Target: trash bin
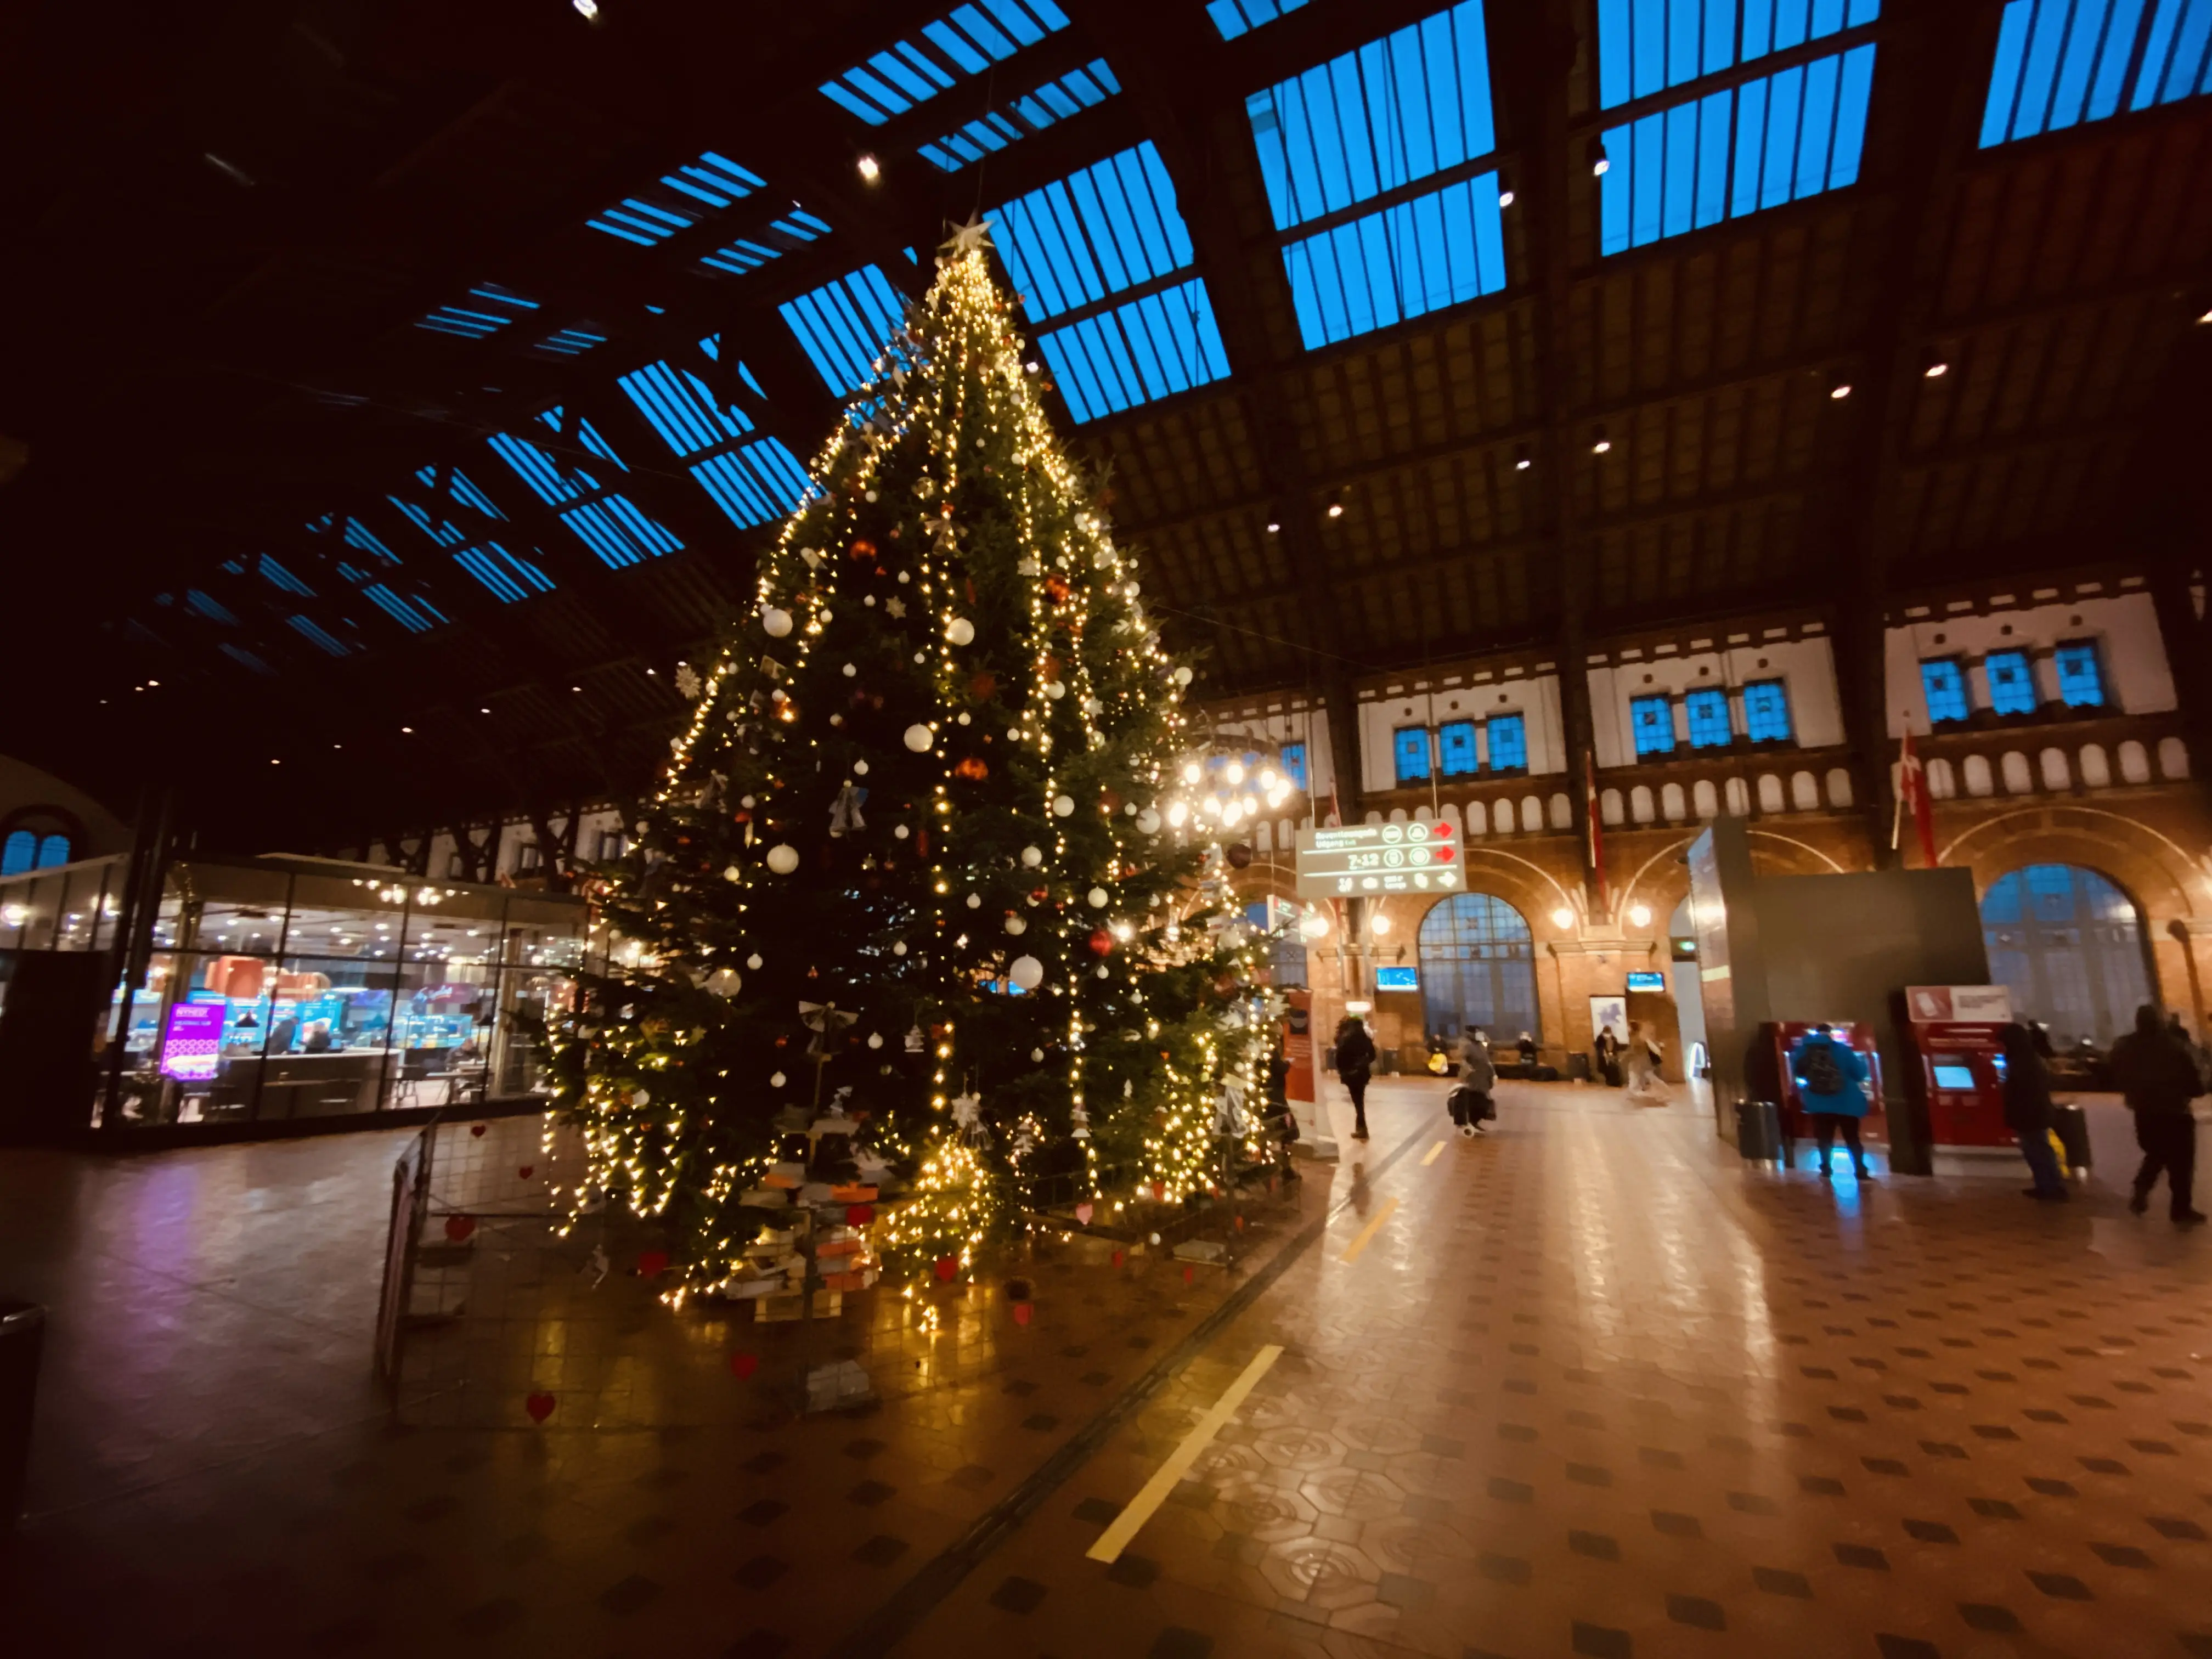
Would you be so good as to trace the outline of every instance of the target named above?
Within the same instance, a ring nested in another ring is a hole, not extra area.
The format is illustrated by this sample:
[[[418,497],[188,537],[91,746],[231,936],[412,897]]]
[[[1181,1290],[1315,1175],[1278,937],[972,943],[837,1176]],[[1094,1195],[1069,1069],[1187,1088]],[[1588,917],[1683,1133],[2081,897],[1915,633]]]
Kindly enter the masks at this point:
[[[1774,1103],[1762,1100],[1738,1100],[1735,1104],[1738,1133],[1737,1146],[1741,1156],[1746,1159],[1779,1163],[1782,1155],[1778,1111]]]
[[[46,1310],[37,1304],[0,1298],[0,1526],[12,1528],[22,1510],[29,1451],[34,1395],[41,1352]]]
[[[2076,1103],[2062,1103],[2053,1106],[2052,1127],[2059,1140],[2069,1171],[2085,1171],[2094,1166],[2085,1110]]]

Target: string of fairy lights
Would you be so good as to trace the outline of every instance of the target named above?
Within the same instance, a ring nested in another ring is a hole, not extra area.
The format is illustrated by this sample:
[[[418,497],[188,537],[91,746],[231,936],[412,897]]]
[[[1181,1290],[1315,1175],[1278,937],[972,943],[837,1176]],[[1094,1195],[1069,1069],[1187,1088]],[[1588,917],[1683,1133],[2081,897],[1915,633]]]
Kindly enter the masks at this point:
[[[1099,1194],[1104,1166],[1089,1125],[1088,1046],[1121,1001],[1152,1041],[1163,1029],[1145,1010],[1147,972],[1212,960],[1243,991],[1230,1018],[1202,1029],[1181,1061],[1162,1047],[1154,1116],[1142,1132],[1139,1184],[1168,1202],[1215,1186],[1222,1086],[1255,1101],[1267,1047],[1250,930],[1183,930],[1204,908],[1169,902],[1158,920],[1121,913],[1114,896],[1164,833],[1210,837],[1231,830],[1257,801],[1207,811],[1185,767],[1170,778],[1157,754],[1138,769],[1125,795],[1100,787],[1091,806],[1103,823],[1106,872],[1092,880],[1073,870],[1083,762],[1139,720],[1158,720],[1171,749],[1190,741],[1181,693],[1189,682],[1146,620],[1138,582],[1057,441],[1020,358],[1009,306],[992,280],[977,236],[957,239],[914,320],[873,363],[874,378],[812,459],[803,497],[759,563],[754,623],[732,637],[707,672],[647,811],[681,808],[700,799],[714,746],[772,722],[784,757],[770,779],[824,762],[823,726],[794,697],[842,603],[841,554],[865,546],[863,510],[877,501],[889,459],[919,436],[928,457],[909,506],[923,528],[896,577],[927,623],[913,665],[926,670],[937,707],[908,730],[907,748],[937,763],[916,819],[891,826],[927,867],[923,949],[906,969],[930,1007],[928,1114],[916,1144],[884,1149],[911,1158],[915,1174],[875,1222],[884,1259],[953,1258],[967,1272],[1009,1207],[957,1110],[959,1028],[951,1010],[977,989],[977,967],[965,912],[979,912],[978,863],[957,843],[947,719],[968,726],[960,650],[972,637],[958,576],[964,448],[1009,454],[1012,475],[997,477],[1021,547],[1029,683],[1002,737],[1034,757],[1052,852],[1033,877],[1060,885],[1061,973],[1021,985],[1026,955],[1006,973],[1021,989],[1066,1000],[1065,1084],[1083,1148],[1085,1190]],[[689,1271],[685,1288],[714,1282],[743,1249],[729,1216],[771,1164],[766,1152],[695,1167],[694,1118],[675,1097],[654,1111],[652,1083],[697,1052],[706,1033],[627,1016],[582,1023],[574,1038],[592,1044],[580,1109],[589,1177],[574,1189],[571,1227],[593,1191],[618,1194],[640,1214],[665,1214],[695,1172],[711,1226],[711,1259]],[[781,842],[722,872],[740,896],[799,868],[797,849]],[[798,942],[741,940],[678,948],[735,976],[737,960],[757,973],[768,952]],[[1119,600],[1123,615],[1101,647],[1096,597]],[[746,848],[775,823],[743,816]],[[672,951],[665,937],[638,964],[650,969]],[[722,1074],[727,1090],[757,1090],[759,1080]],[[910,951],[902,935],[879,941],[897,958]],[[1247,1117],[1247,1156],[1258,1152],[1256,1121]],[[866,777],[866,760],[853,761],[848,787]],[[1009,939],[1027,931],[1007,912]]]

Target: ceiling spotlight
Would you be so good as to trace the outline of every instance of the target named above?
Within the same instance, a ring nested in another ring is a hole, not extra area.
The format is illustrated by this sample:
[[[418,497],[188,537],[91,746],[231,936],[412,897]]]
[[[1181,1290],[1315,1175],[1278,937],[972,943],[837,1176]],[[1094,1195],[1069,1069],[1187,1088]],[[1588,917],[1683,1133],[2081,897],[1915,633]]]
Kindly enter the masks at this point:
[[[1332,502],[1328,508],[1328,516],[1332,519],[1337,519],[1342,517],[1344,511],[1344,507],[1341,502]]]
[[[1632,926],[1641,927],[1648,926],[1651,920],[1651,913],[1648,906],[1639,903],[1631,907],[1627,915]]]
[[[1571,908],[1563,905],[1554,909],[1551,917],[1555,925],[1562,929],[1571,927],[1575,921],[1575,914]]]
[[[1933,350],[1924,350],[1922,355],[1922,373],[1924,378],[1932,380],[1943,376],[1948,371],[1949,365],[1940,355]]]
[[[1372,916],[1370,921],[1370,931],[1377,937],[1386,936],[1390,931],[1392,924],[1389,915],[1378,910]]]
[[[403,734],[412,734],[414,728],[410,726],[403,726],[401,729]]]
[[[1601,425],[1596,429],[1591,453],[1597,454],[1607,453],[1612,447],[1606,427]]]
[[[480,714],[489,715],[492,713],[491,709],[487,706],[483,706],[480,707]]]
[[[1511,206],[1516,199],[1514,191],[1510,188],[1500,190],[1498,199],[1498,205],[1501,210]]]
[[[1280,529],[1279,522],[1270,521],[1266,527],[1270,534],[1279,533]]]
[[[2212,325],[2212,309],[2208,309],[2195,319],[2200,325]]]
[[[571,0],[574,9],[587,21],[597,23],[600,17],[600,9],[596,0]]]
[[[1514,466],[1516,471],[1525,471],[1532,466],[1532,459],[1529,446],[1524,442],[1516,446]]]
[[[879,177],[880,167],[876,158],[871,154],[863,154],[858,158],[857,166],[860,176],[866,180],[873,182]]]
[[[1841,381],[1831,387],[1828,394],[1832,400],[1841,400],[1849,397],[1852,390],[1851,385],[1847,381]]]
[[[1601,141],[1592,140],[1589,152],[1590,170],[1594,176],[1601,176],[1609,171],[1610,162],[1605,146]]]

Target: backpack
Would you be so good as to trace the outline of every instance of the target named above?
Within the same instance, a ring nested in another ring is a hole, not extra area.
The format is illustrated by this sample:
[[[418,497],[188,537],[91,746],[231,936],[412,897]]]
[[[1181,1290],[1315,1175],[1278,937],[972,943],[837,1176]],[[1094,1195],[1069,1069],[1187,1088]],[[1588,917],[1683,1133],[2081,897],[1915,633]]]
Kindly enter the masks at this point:
[[[1807,1092],[1825,1097],[1832,1097],[1846,1091],[1848,1082],[1838,1060],[1832,1041],[1823,1040],[1807,1044],[1798,1059],[1801,1081]]]

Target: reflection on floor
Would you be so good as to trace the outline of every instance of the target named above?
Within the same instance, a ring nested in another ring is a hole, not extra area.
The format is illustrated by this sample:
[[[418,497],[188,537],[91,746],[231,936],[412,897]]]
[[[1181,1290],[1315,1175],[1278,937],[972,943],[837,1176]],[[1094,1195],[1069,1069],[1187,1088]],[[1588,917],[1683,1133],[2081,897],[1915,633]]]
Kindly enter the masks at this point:
[[[1689,1105],[1639,1113],[1605,1090],[1507,1084],[1490,1137],[1448,1139],[1437,1085],[1382,1082],[1370,1100],[1376,1139],[1311,1177],[1230,1272],[1050,1245],[1035,1267],[1035,1316],[1018,1326],[1000,1285],[933,1292],[960,1360],[863,1412],[795,1419],[783,1406],[799,1365],[852,1351],[879,1370],[930,1352],[900,1316],[777,1327],[662,1312],[622,1260],[598,1292],[555,1255],[505,1280],[493,1351],[441,1374],[474,1393],[467,1413],[393,1420],[368,1375],[393,1135],[201,1151],[110,1163],[42,1154],[0,1155],[0,1285],[54,1308],[28,1522],[0,1568],[0,1606],[37,1655],[314,1653],[1160,1656],[2212,1655],[2209,1241],[2125,1214],[2122,1149],[2071,1206],[2029,1205],[2017,1179],[1820,1183],[1740,1164]],[[1236,1381],[1252,1389],[1109,1565],[1089,1553]],[[573,1363],[593,1381],[532,1424],[523,1401]]]

